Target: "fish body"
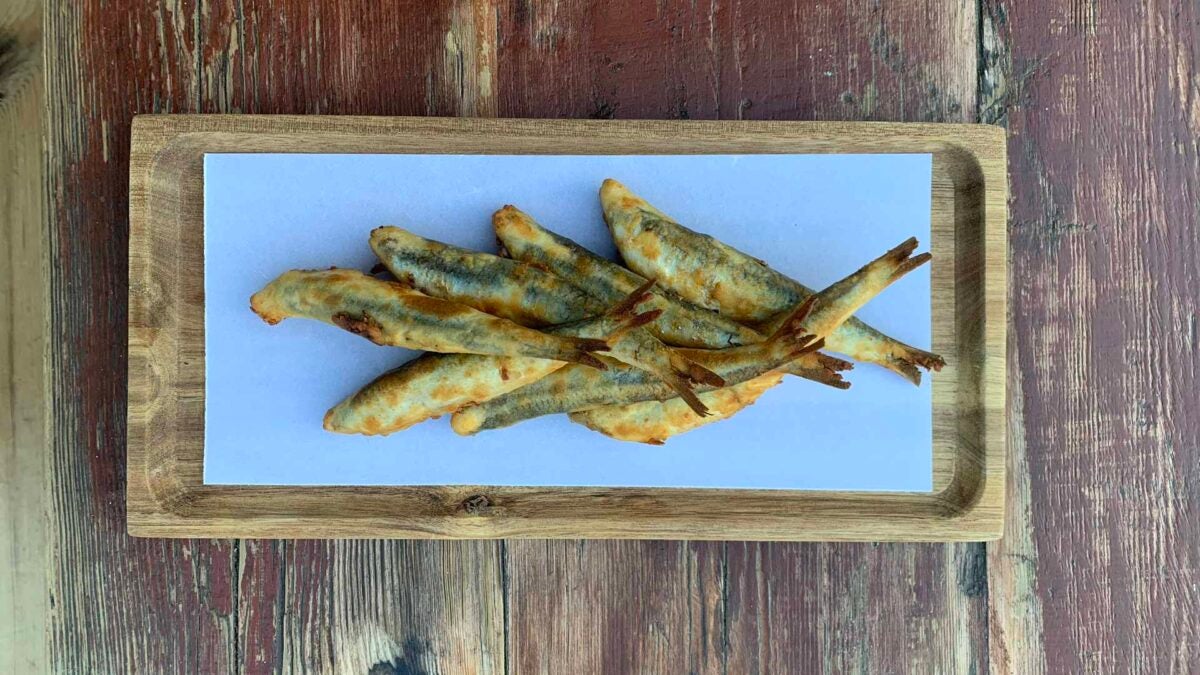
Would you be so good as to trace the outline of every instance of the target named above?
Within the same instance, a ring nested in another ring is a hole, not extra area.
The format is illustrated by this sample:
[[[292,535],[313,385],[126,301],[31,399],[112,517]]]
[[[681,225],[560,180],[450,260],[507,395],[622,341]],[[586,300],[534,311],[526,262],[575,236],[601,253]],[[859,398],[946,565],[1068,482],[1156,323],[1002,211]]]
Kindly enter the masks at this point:
[[[601,187],[600,196],[606,222],[625,263],[637,273],[652,278],[684,299],[742,322],[761,323],[783,314],[813,294],[813,290],[772,269],[762,261],[725,244],[710,236],[692,230],[673,220],[614,180],[608,178]],[[883,365],[917,384],[920,380],[919,367],[938,371],[945,363],[936,355],[893,339],[855,318],[849,316],[841,327],[826,336],[827,347],[855,359]]]
[[[370,435],[390,434],[420,422],[454,412],[468,405],[481,403],[534,382],[567,365],[562,361],[539,358],[467,354],[425,354],[377,378],[329,410],[324,419],[324,428],[329,431]],[[655,312],[638,313],[638,297],[632,296],[601,316],[545,329],[549,334],[582,338],[607,338],[619,342],[637,327],[655,318]]]
[[[486,253],[474,251],[424,238],[398,227],[384,226],[371,231],[370,246],[383,264],[399,281],[427,295],[454,301],[527,326],[543,326],[569,323],[604,313],[613,302],[604,302],[550,272],[526,263]]]
[[[496,235],[508,254],[515,259],[543,268],[576,285],[593,296],[614,303],[645,283],[648,279],[592,252],[573,241],[546,229],[525,213],[512,206],[506,206],[493,215],[493,224]],[[723,348],[761,342],[765,337],[752,329],[715,313],[681,301],[656,289],[646,308],[663,310],[659,319],[648,328],[659,338],[670,345],[702,348]]]
[[[578,338],[547,334],[454,302],[424,295],[397,282],[383,281],[354,270],[333,269],[318,271],[293,270],[282,274],[251,298],[251,308],[270,325],[287,318],[302,317],[322,321],[362,336],[377,344],[444,353],[466,353],[533,357],[580,363],[597,368],[605,367],[590,353],[609,349],[606,340]]]
[[[539,416],[649,400],[661,400],[675,396],[666,384],[644,372],[619,364],[611,364],[598,378],[582,368],[567,366],[532,384],[455,413],[451,425],[457,433],[468,435],[483,430],[506,427],[521,421]],[[727,383],[736,384],[783,366],[803,354],[820,349],[821,343],[804,332],[803,319],[813,305],[809,302],[800,307],[771,338],[764,342],[721,350],[681,349],[687,357],[716,373]]]
[[[396,227],[380,227],[371,232],[370,245],[385,267],[402,282],[427,295],[450,300],[527,325],[561,324],[604,313],[613,303],[600,300],[554,274],[529,264],[487,253],[472,251],[430,240]],[[664,380],[701,415],[705,409],[692,391],[690,381],[719,385],[724,384],[720,378],[675,352],[644,329],[631,331],[620,340],[610,341],[610,357],[650,372]],[[617,298],[617,302],[624,302],[630,294],[645,296],[651,283],[646,282]]]
[[[323,426],[328,431],[347,434],[386,435],[453,412],[467,405],[484,401],[535,381],[564,366],[565,362],[538,358],[489,356],[473,354],[440,354],[426,353],[380,376],[329,410],[324,417]]]
[[[659,445],[672,437],[732,416],[755,402],[768,389],[780,383],[785,374],[792,374],[840,389],[850,388],[850,384],[838,372],[851,369],[853,364],[818,352],[811,352],[791,361],[781,368],[738,384],[701,393],[699,397],[711,414],[703,417],[695,414],[687,404],[677,397],[660,401],[645,401],[621,405],[610,405],[583,411],[568,413],[571,420],[615,439]]]

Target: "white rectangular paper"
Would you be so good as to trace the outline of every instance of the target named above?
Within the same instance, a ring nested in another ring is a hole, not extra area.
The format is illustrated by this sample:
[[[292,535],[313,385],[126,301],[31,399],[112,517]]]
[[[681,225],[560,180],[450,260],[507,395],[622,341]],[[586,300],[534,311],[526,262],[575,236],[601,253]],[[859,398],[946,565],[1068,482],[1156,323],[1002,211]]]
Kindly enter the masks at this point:
[[[489,217],[503,204],[514,204],[553,230],[615,260],[615,251],[601,217],[596,191],[604,177],[614,177],[676,219],[760,258],[811,287],[822,288],[915,234],[927,251],[930,231],[931,157],[927,155],[539,156],[211,154],[205,156],[206,403],[204,477],[209,484],[641,486],[916,491],[932,490],[931,393],[928,376],[920,389],[880,367],[862,364],[847,374],[854,386],[844,392],[792,377],[735,417],[675,438],[660,447],[614,441],[556,415],[469,437],[457,437],[443,418],[385,437],[342,436],[321,429],[324,411],[381,373],[417,355],[413,352],[377,346],[329,325],[293,319],[268,327],[248,307],[249,296],[286,269],[337,266],[369,269],[374,262],[366,238],[373,227],[392,223],[432,239],[490,252],[496,250]],[[930,285],[927,265],[889,288],[858,315],[898,339],[927,349],[930,342]]]

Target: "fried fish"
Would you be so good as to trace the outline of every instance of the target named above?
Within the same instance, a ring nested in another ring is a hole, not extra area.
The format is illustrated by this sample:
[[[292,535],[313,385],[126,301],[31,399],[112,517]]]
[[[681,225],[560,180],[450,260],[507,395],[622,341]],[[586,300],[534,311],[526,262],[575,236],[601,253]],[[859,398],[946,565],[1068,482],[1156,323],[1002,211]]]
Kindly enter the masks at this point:
[[[453,301],[528,325],[570,322],[603,313],[611,303],[603,302],[557,276],[538,267],[487,253],[473,251],[427,239],[397,227],[376,228],[371,234],[370,245],[383,264],[398,280],[428,295]],[[717,386],[724,384],[720,377],[684,357],[642,328],[611,344],[610,357],[650,372],[661,378],[699,414],[707,412],[692,390],[691,381]],[[648,281],[632,292],[643,296],[653,283]]]
[[[735,320],[751,323],[768,322],[813,294],[812,290],[770,268],[763,262],[715,239],[681,225],[616,181],[607,178],[600,189],[601,206],[612,236],[626,264],[641,275],[656,279],[659,284],[696,305],[715,310]],[[827,336],[827,347],[857,360],[879,364],[919,384],[921,375],[918,367],[937,371],[945,364],[941,357],[895,340],[855,318]]]
[[[521,421],[544,415],[593,409],[598,407],[650,400],[662,400],[673,396],[671,389],[646,373],[611,361],[610,367],[598,377],[582,368],[567,366],[534,383],[474,406],[467,407],[454,414],[451,421],[453,429],[459,434],[468,435],[484,430],[506,427]],[[822,343],[806,333],[803,323],[813,304],[810,300],[798,308],[772,337],[764,342],[721,350],[684,350],[688,357],[720,375],[727,383],[736,384],[776,369],[806,353],[818,350]]]
[[[295,270],[284,273],[251,297],[251,309],[270,325],[291,317],[310,318],[334,325],[366,338],[377,344],[444,353],[490,354],[500,356],[525,356],[579,363],[601,370],[606,366],[590,352],[609,350],[609,344],[603,339],[550,335],[480,311],[461,304],[424,295],[397,282],[383,281],[354,270],[331,269],[320,271]]]

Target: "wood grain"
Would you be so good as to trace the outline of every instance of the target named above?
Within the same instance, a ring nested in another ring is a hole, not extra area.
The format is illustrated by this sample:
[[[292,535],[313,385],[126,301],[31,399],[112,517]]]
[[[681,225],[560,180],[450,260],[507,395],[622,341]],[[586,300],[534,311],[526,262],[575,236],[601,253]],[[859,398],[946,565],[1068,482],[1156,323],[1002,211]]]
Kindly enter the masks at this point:
[[[499,543],[346,542],[240,541],[239,666],[245,672],[445,672],[496,672],[502,668],[504,650]],[[201,28],[206,51],[204,112],[472,115],[493,113],[489,76],[494,48],[486,3],[398,4],[371,3],[207,2]]]
[[[45,458],[43,340],[45,331],[42,151],[43,93],[39,1],[9,3],[0,13],[0,297],[0,673],[44,672],[47,667],[44,633],[46,625],[46,535],[44,525]]]
[[[985,75],[993,118],[1007,123],[1011,135],[1013,308],[1012,379],[1012,468],[1023,477],[1011,485],[1014,508],[1005,539],[989,551],[993,668],[1018,672],[1195,672],[1200,656],[1200,500],[1200,410],[1197,385],[1200,266],[1200,8],[1194,3],[1014,3],[985,1]]]
[[[231,671],[234,661],[234,547],[230,542],[134,540],[124,535],[124,461],[127,184],[125,178],[129,116],[136,111],[194,110],[199,96],[194,25],[187,6],[134,6],[125,11],[108,11],[98,2],[47,6],[44,16],[47,98],[53,102],[47,128],[51,316],[49,334],[51,425],[49,520],[52,531],[49,576],[51,668],[57,672],[100,672]]]
[[[512,541],[507,546],[509,563],[507,588],[511,626],[509,634],[510,671],[520,673],[632,673],[720,673],[724,670],[725,653],[722,544],[693,542],[581,541]]]
[[[364,545],[353,542],[136,541],[125,534],[124,511],[127,167],[130,119],[134,113],[222,111],[446,114],[487,111],[480,73],[488,55],[468,30],[488,22],[451,5],[344,3],[164,1],[126,9],[96,2],[47,9],[50,109],[51,273],[54,417],[51,600],[55,607],[50,629],[55,669],[62,672],[309,672],[376,667],[381,672],[452,672],[497,670],[503,659],[498,543]],[[461,55],[443,48],[453,34]]]

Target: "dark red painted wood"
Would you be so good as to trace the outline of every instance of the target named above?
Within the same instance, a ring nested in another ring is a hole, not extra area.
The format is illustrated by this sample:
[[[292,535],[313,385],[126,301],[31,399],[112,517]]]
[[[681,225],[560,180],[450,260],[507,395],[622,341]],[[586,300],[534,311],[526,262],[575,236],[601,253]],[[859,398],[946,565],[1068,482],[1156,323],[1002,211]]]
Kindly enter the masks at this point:
[[[1186,3],[1087,3],[903,0],[872,3],[732,2],[589,3],[585,2],[301,3],[284,0],[175,0],[146,5],[89,1],[46,8],[52,396],[50,640],[56,669],[71,672],[367,671],[565,670],[599,664],[637,671],[740,672],[830,670],[977,672],[1013,672],[1187,672],[1198,659],[1198,503],[1200,416],[1196,404],[1200,95],[1196,6]],[[132,540],[123,534],[127,135],[133,113],[195,111],[683,118],[975,120],[1009,124],[1012,185],[1011,514],[1006,540],[982,555],[983,547],[614,542],[401,543]]]
[[[1195,672],[1200,659],[1200,499],[1200,408],[1197,387],[1200,262],[1200,8],[1194,3],[1015,3],[985,2],[988,92],[994,117],[1008,124],[1011,186],[1012,326],[1010,373],[1014,481],[1008,537],[991,551],[993,664],[1020,672]]]

